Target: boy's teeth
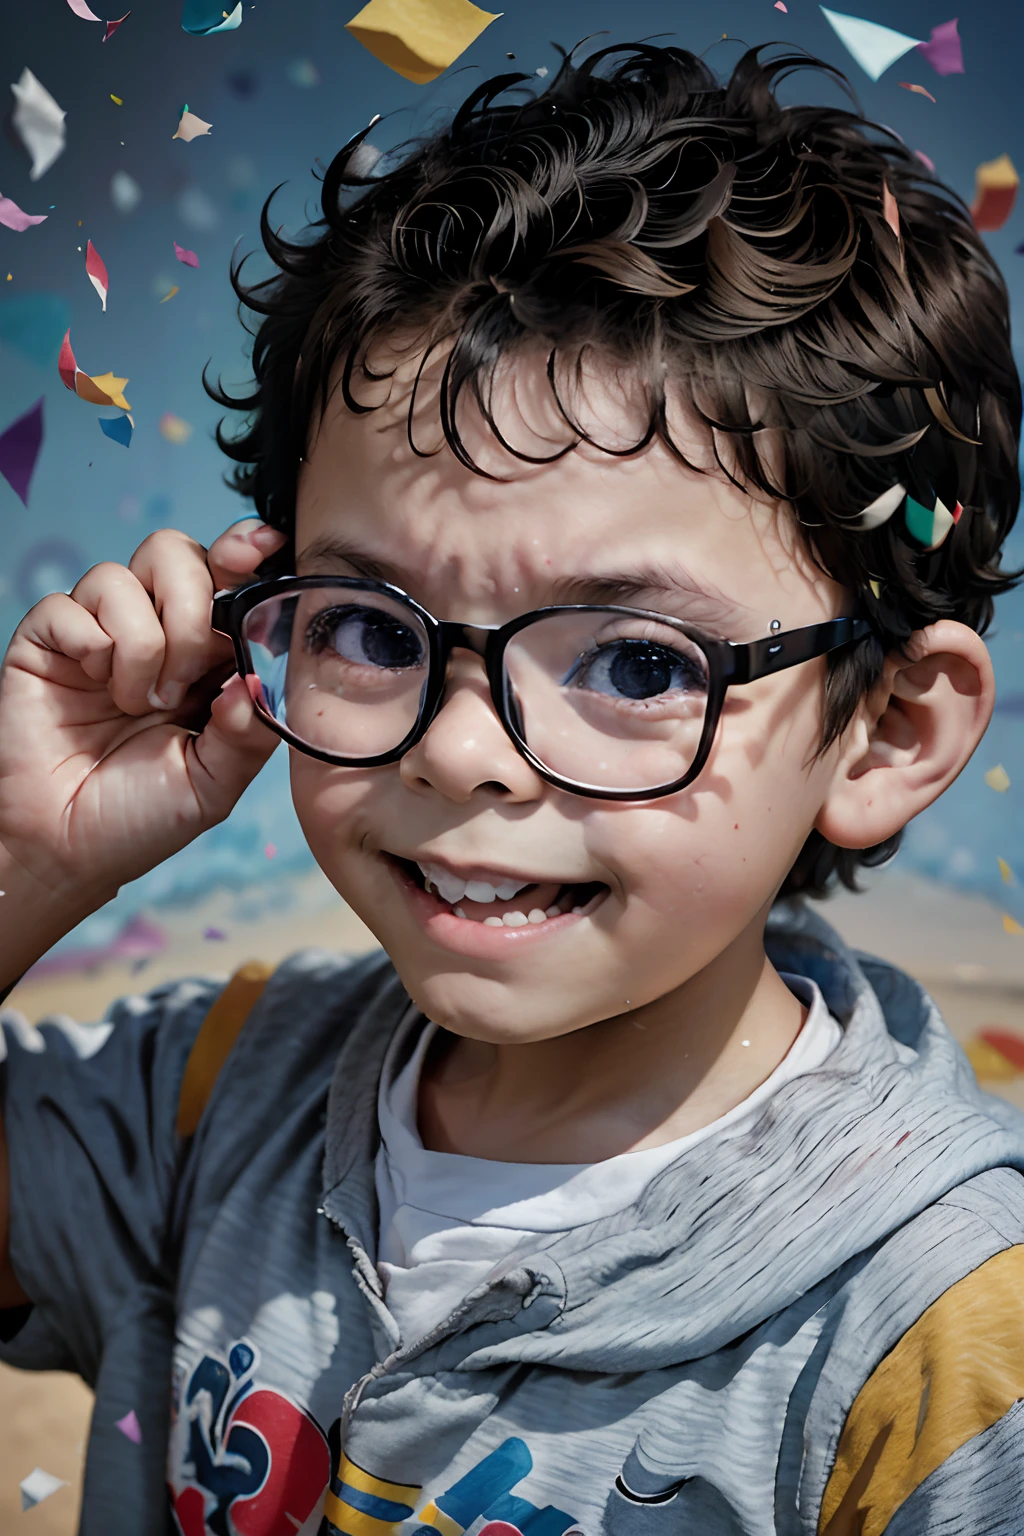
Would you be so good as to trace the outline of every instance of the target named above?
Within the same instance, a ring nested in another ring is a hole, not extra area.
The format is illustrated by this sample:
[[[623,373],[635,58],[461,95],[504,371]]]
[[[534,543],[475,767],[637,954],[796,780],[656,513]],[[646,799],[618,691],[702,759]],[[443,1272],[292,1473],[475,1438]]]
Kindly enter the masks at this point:
[[[429,892],[433,888],[444,900],[453,905],[467,898],[472,901],[485,904],[498,900],[510,900],[532,882],[504,881],[496,885],[483,881],[474,880],[466,881],[442,868],[428,864],[418,864]]]

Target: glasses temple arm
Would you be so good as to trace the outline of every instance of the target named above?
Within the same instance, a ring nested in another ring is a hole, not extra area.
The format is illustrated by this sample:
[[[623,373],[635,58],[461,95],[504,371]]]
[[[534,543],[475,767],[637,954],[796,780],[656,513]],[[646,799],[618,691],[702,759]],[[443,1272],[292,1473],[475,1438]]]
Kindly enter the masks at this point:
[[[736,648],[736,661],[740,661],[740,652],[745,653],[746,667],[737,665],[735,681],[751,682],[828,653],[842,646],[861,639],[870,634],[870,626],[866,619],[845,617],[793,630]]]

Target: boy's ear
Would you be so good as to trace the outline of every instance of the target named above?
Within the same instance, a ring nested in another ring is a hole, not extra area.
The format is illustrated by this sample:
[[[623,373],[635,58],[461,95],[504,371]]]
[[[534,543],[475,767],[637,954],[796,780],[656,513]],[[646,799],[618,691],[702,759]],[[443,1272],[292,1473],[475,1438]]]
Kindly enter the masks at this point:
[[[989,723],[994,703],[994,678],[989,652],[977,632],[953,620],[942,620],[912,635],[904,655],[889,655],[879,681],[861,702],[858,712],[843,736],[833,779],[814,826],[829,842],[844,848],[866,848],[882,843],[938,798],[968,762]]]

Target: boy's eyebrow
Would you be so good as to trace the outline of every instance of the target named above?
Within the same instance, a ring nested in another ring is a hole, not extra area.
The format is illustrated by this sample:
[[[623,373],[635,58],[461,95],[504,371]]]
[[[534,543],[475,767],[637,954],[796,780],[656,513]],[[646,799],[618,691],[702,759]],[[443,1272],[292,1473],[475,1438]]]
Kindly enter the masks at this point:
[[[699,611],[704,623],[735,616],[747,606],[706,583],[699,582],[681,565],[654,562],[633,569],[606,574],[565,575],[552,582],[549,601],[552,605],[578,603],[625,604],[640,596],[671,598],[685,595]],[[307,569],[298,574],[310,574],[308,567],[323,568],[345,563],[364,578],[386,582],[408,591],[408,576],[395,565],[368,554],[357,546],[337,536],[321,535],[314,539],[298,557],[296,564]]]

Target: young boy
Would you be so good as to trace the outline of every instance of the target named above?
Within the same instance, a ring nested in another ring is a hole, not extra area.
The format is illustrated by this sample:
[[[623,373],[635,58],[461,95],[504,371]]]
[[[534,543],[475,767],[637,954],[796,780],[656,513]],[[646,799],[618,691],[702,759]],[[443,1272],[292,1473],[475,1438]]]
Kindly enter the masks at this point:
[[[926,995],[890,966],[855,954],[799,899],[882,859],[967,763],[990,719],[994,681],[983,640],[1017,503],[1020,409],[1003,285],[965,210],[892,135],[832,106],[781,107],[773,86],[806,59],[747,53],[724,86],[690,53],[639,45],[572,62],[534,99],[508,77],[476,90],[446,131],[363,179],[350,144],[324,178],[322,220],[294,244],[263,224],[280,276],[239,293],[259,316],[255,377],[244,435],[224,443],[263,520],[231,529],[208,551],[170,529],[34,607],[11,642],[0,691],[0,824],[4,986],[85,915],[227,813],[282,736],[290,746],[294,803],[315,858],[383,947],[355,964],[316,950],[224,983],[191,979],[117,1002],[99,1031],[6,1016],[3,1358],[21,1367],[76,1369],[95,1389],[82,1532],[382,1536],[430,1528],[444,1536],[763,1536],[987,1536],[1024,1530],[1024,1121],[984,1093]],[[116,1426],[134,1411],[141,1444]]]

